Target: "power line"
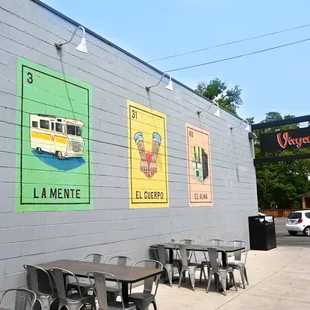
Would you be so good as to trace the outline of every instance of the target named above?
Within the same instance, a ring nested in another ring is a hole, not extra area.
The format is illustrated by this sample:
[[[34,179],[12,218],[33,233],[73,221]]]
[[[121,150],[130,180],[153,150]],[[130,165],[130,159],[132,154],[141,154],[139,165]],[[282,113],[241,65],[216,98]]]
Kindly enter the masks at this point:
[[[228,42],[203,48],[198,49],[190,51],[172,55],[147,61],[149,63],[157,61],[164,60],[168,59],[182,56],[199,52],[216,48],[235,44],[256,39],[274,35],[287,32],[296,30],[308,27],[310,26],[310,24],[305,24],[307,25],[296,26],[298,27],[289,28],[278,31],[268,33],[243,39]]]
[[[285,47],[302,43],[308,41],[310,41],[310,37],[305,39],[288,43],[281,45],[276,46],[269,48],[264,49],[252,52],[234,56],[217,60],[212,61],[198,64],[184,67],[177,68],[169,70],[165,70],[164,72],[172,72],[184,70],[197,67],[203,66],[216,63],[222,62],[235,59],[244,57],[269,51],[282,48]]]

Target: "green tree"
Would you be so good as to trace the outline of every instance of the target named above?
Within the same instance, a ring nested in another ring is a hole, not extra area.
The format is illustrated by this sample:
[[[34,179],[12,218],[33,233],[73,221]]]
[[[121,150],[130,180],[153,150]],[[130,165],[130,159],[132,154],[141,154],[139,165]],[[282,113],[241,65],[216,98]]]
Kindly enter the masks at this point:
[[[234,114],[237,115],[237,110],[242,103],[241,95],[242,91],[238,85],[232,88],[228,89],[227,85],[219,79],[215,78],[208,83],[204,82],[198,83],[196,90],[198,93],[207,98],[218,103],[220,106]]]
[[[300,199],[298,196],[306,192],[310,191],[310,182],[308,178],[310,174],[310,160],[306,159],[307,160],[301,160],[286,162],[272,163],[257,165],[256,170],[258,201],[259,208],[264,209],[271,209],[275,208],[284,209],[296,209],[300,208]],[[286,115],[282,116],[280,112],[268,112],[265,119],[260,123],[264,123],[276,120],[286,119],[294,117],[293,115]],[[258,130],[256,133],[258,135],[275,131],[299,128],[299,124],[292,124],[278,127]],[[297,149],[295,150],[287,150],[266,155],[270,156],[283,155],[291,155],[298,152],[310,152],[306,149]],[[255,146],[255,155],[257,159],[261,156],[258,142]]]

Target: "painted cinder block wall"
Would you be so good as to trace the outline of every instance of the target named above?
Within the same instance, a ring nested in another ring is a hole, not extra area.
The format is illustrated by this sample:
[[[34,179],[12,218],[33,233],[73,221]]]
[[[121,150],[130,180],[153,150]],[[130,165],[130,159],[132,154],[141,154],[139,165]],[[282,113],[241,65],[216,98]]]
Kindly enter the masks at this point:
[[[159,73],[120,50],[91,35],[87,35],[89,54],[78,53],[73,44],[66,46],[60,58],[54,46],[54,41],[69,39],[76,26],[35,2],[28,0],[0,0],[0,190],[0,291],[25,284],[25,273],[21,265],[28,263],[32,264],[64,258],[80,259],[89,253],[98,252],[110,255],[120,253],[130,256],[133,260],[148,257],[148,245],[169,240],[173,237],[177,240],[188,237],[202,243],[211,238],[222,238],[226,240],[237,238],[248,240],[247,216],[257,213],[257,204],[255,170],[253,164],[253,147],[243,126],[230,131],[229,126],[236,127],[241,123],[239,119],[222,110],[220,119],[211,113],[202,113],[199,120],[196,111],[208,109],[210,103],[184,87],[175,83],[173,92],[167,91],[163,85],[152,90],[149,97],[144,89],[146,85],[156,83],[160,77]],[[85,82],[92,86],[92,146],[94,211],[51,212],[37,212],[19,213],[15,212],[16,164],[17,57],[22,57]],[[152,209],[129,209],[127,129],[127,99],[166,114],[167,121],[168,169],[169,176],[170,208]],[[188,207],[188,184],[186,154],[186,122],[210,132],[213,184],[213,207]]]

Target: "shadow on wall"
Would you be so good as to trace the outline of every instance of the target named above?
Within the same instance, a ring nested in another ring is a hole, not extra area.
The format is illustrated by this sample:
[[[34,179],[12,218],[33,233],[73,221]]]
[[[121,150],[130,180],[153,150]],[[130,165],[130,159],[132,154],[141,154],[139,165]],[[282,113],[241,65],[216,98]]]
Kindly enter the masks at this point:
[[[52,167],[62,171],[68,171],[73,170],[85,164],[85,162],[84,158],[68,158],[60,160],[53,154],[45,153],[40,154],[37,150],[33,150],[32,152],[34,156],[35,156],[40,160],[46,164]]]

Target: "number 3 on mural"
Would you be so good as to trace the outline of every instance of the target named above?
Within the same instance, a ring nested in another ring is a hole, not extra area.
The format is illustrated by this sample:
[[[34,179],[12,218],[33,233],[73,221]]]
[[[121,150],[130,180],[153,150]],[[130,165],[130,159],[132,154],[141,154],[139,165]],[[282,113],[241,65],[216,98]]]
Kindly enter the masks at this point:
[[[166,118],[164,114],[158,112],[133,102],[128,101],[128,131],[129,157],[129,174],[130,208],[149,208],[168,207],[169,203],[167,161],[166,128]]]
[[[27,82],[30,84],[34,83],[33,82],[33,77],[32,73],[28,72],[27,75],[28,77]]]

